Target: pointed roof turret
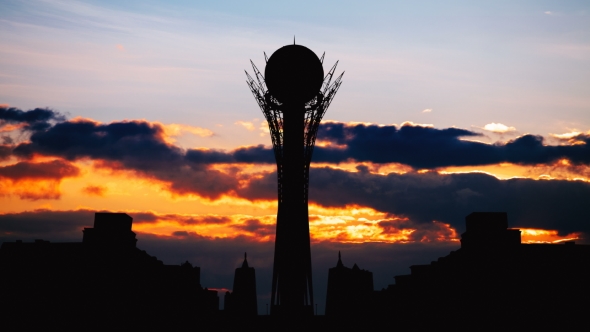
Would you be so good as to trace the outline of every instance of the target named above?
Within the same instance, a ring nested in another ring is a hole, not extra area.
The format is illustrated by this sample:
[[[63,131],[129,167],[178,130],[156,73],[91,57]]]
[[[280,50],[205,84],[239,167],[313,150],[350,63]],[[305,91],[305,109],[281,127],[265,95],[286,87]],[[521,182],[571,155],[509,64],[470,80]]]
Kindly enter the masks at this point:
[[[355,270],[360,270],[360,269],[356,263],[355,263],[352,269]]]
[[[244,261],[242,265],[242,268],[247,268],[249,267],[248,265],[247,258],[247,254],[245,251],[244,257]]]
[[[341,253],[339,250],[338,257],[337,267],[343,267],[343,264],[341,260]]]

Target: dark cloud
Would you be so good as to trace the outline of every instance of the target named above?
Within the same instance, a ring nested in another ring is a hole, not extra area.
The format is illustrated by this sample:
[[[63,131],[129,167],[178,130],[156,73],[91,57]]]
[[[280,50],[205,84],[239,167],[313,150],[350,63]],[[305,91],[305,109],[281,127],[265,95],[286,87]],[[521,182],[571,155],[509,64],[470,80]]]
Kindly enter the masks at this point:
[[[67,121],[58,113],[48,109],[36,109],[25,112],[14,108],[0,108],[0,121],[26,123],[32,134],[30,143],[20,144],[13,152],[19,156],[24,157],[36,154],[59,156],[72,160],[83,158],[99,159],[119,163],[122,167],[145,173],[171,183],[173,190],[183,193],[200,188],[205,196],[216,197],[234,185],[231,180],[214,171],[208,170],[205,165],[220,163],[274,163],[273,149],[262,145],[241,148],[231,151],[196,149],[183,150],[164,141],[162,126],[144,121],[115,122],[110,124],[99,124],[89,121]],[[316,146],[313,160],[319,162],[338,163],[348,161],[383,163],[401,163],[417,168],[434,168],[450,166],[484,165],[505,162],[524,164],[537,164],[550,163],[565,157],[575,164],[590,164],[590,136],[581,134],[574,138],[576,142],[585,144],[544,145],[545,141],[541,136],[525,135],[503,144],[487,144],[463,139],[482,135],[472,131],[456,128],[439,129],[414,125],[388,126],[328,122],[320,125],[317,139],[336,146]],[[177,181],[174,175],[184,169],[192,172],[181,172],[183,177],[193,174],[189,181]],[[50,126],[49,119],[60,122]],[[0,157],[8,152],[0,150]],[[213,177],[217,181],[207,181]],[[195,186],[195,182],[203,182]]]
[[[227,152],[216,150],[184,150],[176,146],[166,143],[162,126],[144,121],[132,121],[101,124],[86,120],[60,122],[48,127],[33,129],[29,142],[18,144],[12,152],[20,158],[30,158],[36,154],[63,158],[67,160],[91,159],[104,167],[133,171],[142,176],[159,181],[173,192],[181,195],[194,194],[214,200],[225,194],[232,195],[236,193],[255,199],[274,199],[276,190],[274,175],[265,174],[247,187],[240,187],[240,181],[248,179],[231,172],[227,173],[210,168],[211,164],[222,163],[275,163],[272,148],[262,146],[246,147]],[[568,158],[573,164],[590,163],[590,138],[580,134],[575,140],[589,144],[545,146],[541,137],[529,135],[518,138],[503,145],[493,145],[461,140],[462,137],[473,137],[480,134],[466,130],[454,128],[440,129],[406,125],[402,126],[348,125],[341,123],[324,123],[320,127],[317,139],[330,142],[337,146],[317,146],[314,153],[314,161],[336,163],[350,160],[383,163],[395,162],[409,165],[415,168],[433,168],[454,165],[479,165],[506,162],[530,164],[549,163],[561,158]],[[58,118],[53,111],[40,109],[24,112],[10,108],[6,119],[27,119],[32,122]],[[9,146],[1,146],[0,157],[7,158]]]
[[[167,183],[172,191],[182,194],[196,194],[210,198],[217,198],[221,195],[230,191],[238,185],[235,177],[190,161],[186,159],[185,151],[175,146],[166,143],[163,138],[163,130],[161,126],[142,121],[119,122],[108,124],[100,124],[89,121],[80,121],[59,123],[45,130],[40,130],[33,133],[30,138],[30,142],[18,145],[14,150],[15,154],[23,158],[27,158],[36,154],[61,157],[71,161],[87,158],[103,162],[102,166],[134,171],[144,176]]]
[[[36,200],[41,199],[59,199],[61,195],[60,186],[62,179],[69,177],[77,177],[80,173],[79,168],[69,162],[61,160],[56,160],[48,162],[31,162],[25,161],[10,165],[4,166],[0,166],[0,196],[6,196],[15,195],[22,199]]]
[[[329,122],[320,125],[318,132],[318,140],[331,143],[335,146],[317,146],[314,151],[313,162],[338,163],[349,161],[381,163],[398,163],[405,164],[417,169],[429,169],[450,166],[470,166],[495,164],[505,162],[532,165],[551,163],[563,158],[569,159],[573,164],[590,164],[590,136],[581,134],[573,139],[579,143],[589,143],[572,145],[564,141],[562,145],[553,146],[545,145],[544,137],[533,135],[525,135],[503,144],[489,144],[462,139],[483,135],[472,131],[456,128],[439,129],[412,125],[405,125],[398,127],[394,125],[384,126],[359,124],[353,125],[342,123]],[[200,164],[225,163],[275,163],[272,147],[259,146],[245,147],[231,151],[211,150],[189,150],[186,156],[189,161]]]
[[[252,147],[242,147],[229,152],[218,150],[204,150],[194,149],[188,150],[186,156],[187,160],[196,163],[206,164],[217,163],[275,163],[274,153],[271,148],[260,145]]]
[[[268,172],[266,173],[261,173],[259,174],[249,182],[247,186],[242,187],[236,190],[238,196],[246,198],[250,200],[277,200],[277,176],[276,172]]]
[[[425,242],[444,241],[448,241],[457,237],[453,229],[448,228],[445,224],[439,222],[423,223],[418,223],[411,220],[395,219],[391,220],[382,220],[378,222],[378,226],[382,229],[384,234],[389,234],[394,235],[403,230],[413,230],[408,236],[408,241],[413,242]]]
[[[152,223],[156,222],[159,218],[156,214],[149,212],[134,212],[132,213],[127,213],[133,218],[133,222],[134,224],[145,223]]]
[[[28,241],[36,239],[43,239],[57,241],[81,241],[82,235],[82,231],[84,227],[92,227],[94,218],[95,211],[86,210],[70,211],[35,210],[31,211],[15,213],[0,214],[0,240],[5,241],[23,240]]]
[[[413,222],[430,223],[434,220],[450,224],[460,231],[464,231],[464,217],[475,211],[503,211],[508,213],[510,226],[550,229],[558,230],[561,234],[579,231],[590,233],[590,205],[586,203],[590,194],[590,183],[579,181],[545,180],[537,180],[518,178],[506,180],[500,180],[484,173],[440,174],[434,172],[379,175],[366,172],[354,173],[327,168],[321,168],[310,171],[310,201],[326,206],[340,207],[352,204],[371,207],[377,210],[409,218]]]
[[[65,117],[58,112],[45,108],[37,108],[32,110],[24,111],[16,108],[0,107],[0,127],[4,123],[25,124],[24,129],[34,131],[48,129],[52,125],[48,122],[52,120],[57,121],[64,121]]]
[[[0,167],[0,178],[7,178],[16,181],[27,179],[42,179],[59,180],[66,177],[74,177],[80,174],[79,168],[66,161],[58,160],[47,162],[40,162],[36,163],[30,162],[21,162],[11,165]]]
[[[560,234],[583,231],[590,233],[590,205],[586,203],[590,194],[590,183],[579,181],[553,180],[536,180],[521,178],[501,180],[484,173],[439,174],[435,172],[419,173],[415,172],[383,175],[370,173],[364,168],[360,167],[360,171],[355,173],[329,168],[311,168],[309,201],[328,207],[342,207],[348,205],[366,206],[381,211],[408,218],[413,222],[429,225],[433,220],[449,224],[460,231],[464,231],[464,217],[475,211],[501,211],[508,212],[510,226],[559,230]],[[272,172],[254,180],[247,186],[237,191],[240,196],[252,200],[274,199],[276,195],[276,173]]]
[[[205,215],[191,216],[172,214],[167,214],[157,215],[153,213],[149,212],[132,212],[128,213],[133,219],[135,224],[144,223],[153,223],[159,221],[157,220],[164,221],[174,222],[180,225],[212,224],[226,224],[232,222],[231,218],[226,216],[212,215]]]
[[[464,137],[476,137],[482,134],[458,128],[437,129],[428,127],[405,125],[398,128],[394,125],[384,126],[358,124],[353,125],[328,122],[320,126],[318,133],[318,140],[328,141],[340,147],[315,147],[313,160],[317,162],[327,162],[338,163],[348,160],[378,163],[399,163],[406,164],[418,169],[452,166],[484,165],[505,162],[521,164],[534,164],[549,163],[565,157],[574,163],[590,164],[590,137],[582,134],[575,139],[588,144],[545,146],[543,136],[525,135],[503,144],[488,144],[460,139]]]
[[[195,217],[187,217],[177,216],[171,215],[173,216],[166,216],[166,219],[173,220],[177,221],[180,224],[185,225],[208,224],[226,224],[231,222],[230,218],[226,216],[206,215]]]
[[[243,220],[243,224],[233,225],[231,226],[232,228],[244,231],[260,237],[274,236],[275,234],[276,228],[274,224],[266,224],[262,223],[257,219],[252,218],[250,219]]]
[[[12,155],[12,151],[13,147],[8,145],[0,145],[0,161],[6,160],[7,159]]]

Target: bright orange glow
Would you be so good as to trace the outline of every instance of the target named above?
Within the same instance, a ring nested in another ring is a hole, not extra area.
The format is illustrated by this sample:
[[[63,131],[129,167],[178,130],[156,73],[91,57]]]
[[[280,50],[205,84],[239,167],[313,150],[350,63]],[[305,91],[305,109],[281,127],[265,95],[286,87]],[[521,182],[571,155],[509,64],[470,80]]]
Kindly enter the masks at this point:
[[[40,200],[47,199],[54,200],[60,198],[61,194],[60,185],[60,180],[46,179],[26,179],[18,181],[5,180],[0,180],[0,197],[4,200],[10,196],[17,197],[21,200],[26,200],[34,202]]]
[[[550,164],[528,165],[522,165],[506,163],[496,164],[495,165],[448,167],[438,169],[439,173],[444,174],[478,172],[482,172],[496,177],[500,179],[520,178],[546,179],[590,181],[590,166],[582,165],[573,165],[568,159],[562,159]]]
[[[574,233],[568,234],[564,236],[560,236],[556,230],[530,229],[525,228],[521,228],[521,243],[559,243],[561,242],[577,240],[581,238],[581,233]]]
[[[25,127],[26,127],[27,124],[26,123],[14,124],[4,124],[0,123],[0,132],[9,132],[19,130]]]
[[[217,215],[205,215],[175,214],[163,215],[151,213],[156,219],[148,222],[134,222],[133,227],[134,231],[162,236],[186,236],[189,234],[213,238],[234,238],[238,236],[246,236],[256,241],[270,241],[274,240],[275,216],[254,216],[238,214],[221,216]],[[131,211],[129,214],[134,215]]]

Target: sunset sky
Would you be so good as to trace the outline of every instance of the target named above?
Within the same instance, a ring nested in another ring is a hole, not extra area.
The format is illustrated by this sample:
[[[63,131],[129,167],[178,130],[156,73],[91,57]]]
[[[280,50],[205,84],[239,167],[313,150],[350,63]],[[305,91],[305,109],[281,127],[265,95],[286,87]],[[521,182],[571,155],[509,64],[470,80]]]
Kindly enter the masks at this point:
[[[94,211],[126,212],[133,217],[139,247],[170,265],[188,261],[201,267],[203,287],[231,289],[234,269],[240,265],[245,250],[257,271],[260,314],[269,300],[276,207],[276,175],[268,127],[246,83],[245,69],[251,73],[250,59],[263,71],[265,55],[294,40],[325,56],[324,67],[326,71],[339,59],[337,74],[345,70],[342,85],[320,127],[310,175],[310,220],[314,280],[320,313],[323,309],[327,268],[335,266],[339,249],[347,266],[358,265],[373,272],[377,290],[393,283],[393,275],[409,273],[409,264],[425,264],[458,248],[465,216],[474,211],[507,211],[510,227],[523,229],[523,242],[587,241],[590,228],[590,4],[586,1],[496,1],[485,4],[469,1],[299,1],[287,3],[272,1],[213,1],[196,4],[190,1],[0,1],[0,242],[17,240],[81,241],[83,227],[92,227]]]

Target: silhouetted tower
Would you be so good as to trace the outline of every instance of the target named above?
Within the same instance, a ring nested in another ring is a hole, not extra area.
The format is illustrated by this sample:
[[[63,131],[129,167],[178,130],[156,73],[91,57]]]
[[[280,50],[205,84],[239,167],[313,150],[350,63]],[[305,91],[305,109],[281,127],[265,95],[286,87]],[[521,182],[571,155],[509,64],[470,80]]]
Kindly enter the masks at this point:
[[[249,267],[246,253],[245,253],[242,267],[236,268],[235,273],[233,287],[233,293],[226,292],[224,307],[225,311],[233,315],[250,316],[257,316],[257,302],[255,268]]]
[[[264,77],[252,62],[255,79],[246,72],[248,84],[268,123],[272,140],[277,167],[278,185],[278,206],[271,302],[271,314],[313,315],[313,294],[308,213],[308,201],[309,167],[319,124],[337,91],[340,86],[343,73],[332,82],[337,62],[324,78],[323,58],[318,58],[314,52],[304,46],[294,44],[281,47],[267,59]]]
[[[373,289],[373,277],[372,272],[365,270],[361,270],[355,262],[352,269],[344,266],[341,259],[341,255],[339,251],[337,266],[329,269],[325,316],[340,316],[357,315],[366,311],[371,305]]]

